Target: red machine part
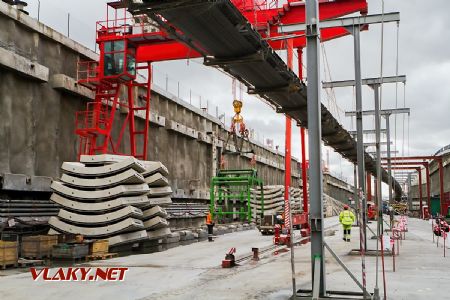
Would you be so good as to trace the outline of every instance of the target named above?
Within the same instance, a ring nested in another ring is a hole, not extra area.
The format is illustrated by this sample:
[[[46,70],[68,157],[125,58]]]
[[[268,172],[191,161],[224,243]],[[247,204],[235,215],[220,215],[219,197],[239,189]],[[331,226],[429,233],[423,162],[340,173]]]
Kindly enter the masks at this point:
[[[259,31],[263,38],[269,38],[280,37],[278,30],[278,24],[286,25],[296,23],[301,23],[305,21],[305,6],[303,2],[295,1],[288,1],[288,3],[283,5],[277,5],[278,1],[233,0],[232,2],[240,9],[242,13]],[[172,60],[194,58],[201,57],[201,54],[191,49],[187,46],[175,40],[168,38],[167,34],[159,32],[155,32],[153,38],[150,38],[137,49],[136,59],[140,62],[152,62],[166,60]],[[362,14],[367,14],[367,4],[366,0],[337,0],[335,1],[323,1],[319,2],[320,19],[323,20],[335,18],[358,12]],[[321,40],[322,42],[348,35],[349,33],[343,28],[329,28],[321,30]],[[292,39],[294,48],[302,48],[306,46],[306,38],[303,36],[304,32],[300,31],[292,34],[301,36]],[[281,50],[286,48],[284,40],[268,40],[269,45],[276,50]],[[161,33],[162,40],[156,39],[156,36]],[[367,26],[361,29],[366,30]]]
[[[371,201],[369,202],[368,200],[367,207],[367,215],[369,220],[376,220],[377,216],[377,208],[375,204]]]
[[[131,155],[141,159],[147,159],[148,127],[150,107],[151,62],[201,57],[200,53],[173,39],[165,32],[158,29],[146,15],[130,17],[119,1],[108,3],[107,20],[97,22],[97,41],[100,51],[100,60],[96,62],[80,62],[78,70],[78,82],[92,89],[95,93],[94,101],[88,104],[86,110],[77,113],[75,133],[79,136],[79,148],[78,155],[107,153]],[[278,24],[304,23],[305,17],[305,6],[303,2],[291,1],[281,6],[277,1],[247,0],[232,0],[242,13],[259,31],[263,37],[277,37]],[[335,18],[357,12],[367,14],[367,2],[363,0],[337,0],[335,1],[321,1],[319,7],[321,19]],[[343,28],[322,29],[322,42],[343,36],[349,33]],[[305,46],[305,37],[298,31],[299,36],[291,40],[293,48],[301,48]],[[276,50],[285,49],[283,41],[275,41],[268,39],[269,44]],[[138,113],[146,120],[143,128],[137,129],[135,118]],[[145,70],[146,82],[137,82],[137,70]],[[120,121],[120,133],[113,136],[112,131]],[[127,114],[124,119],[116,116],[117,109]],[[122,142],[128,134],[130,148],[126,147]],[[137,89],[145,90],[144,94],[135,97]],[[114,17],[109,19],[111,9]]]

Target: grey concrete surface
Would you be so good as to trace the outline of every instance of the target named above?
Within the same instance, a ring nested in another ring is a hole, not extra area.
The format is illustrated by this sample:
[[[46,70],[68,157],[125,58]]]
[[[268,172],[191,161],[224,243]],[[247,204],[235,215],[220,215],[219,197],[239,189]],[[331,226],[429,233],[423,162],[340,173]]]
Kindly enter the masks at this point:
[[[67,185],[82,188],[98,188],[111,187],[122,184],[137,184],[144,183],[145,181],[142,175],[133,169],[129,169],[121,173],[106,177],[100,178],[82,178],[74,176],[67,174],[62,174],[61,178],[60,180]]]
[[[105,299],[109,297],[116,299],[254,299],[287,300],[290,296],[291,286],[290,257],[289,252],[276,254],[270,253],[262,255],[259,262],[248,261],[233,269],[222,269],[219,264],[230,247],[236,247],[238,256],[250,254],[252,247],[263,247],[272,244],[272,236],[262,236],[255,230],[251,230],[219,236],[214,243],[202,242],[170,249],[164,252],[123,257],[93,263],[88,266],[126,266],[130,268],[124,282],[114,283],[90,282],[79,283],[73,282],[63,283],[33,282],[29,273],[0,277],[0,298],[5,299],[26,299],[31,292],[35,300],[60,298],[69,299]],[[448,299],[448,270],[450,266],[450,257],[443,258],[443,246],[437,247],[433,244],[429,224],[425,221],[410,219],[408,237],[402,243],[397,261],[397,272],[392,272],[392,258],[386,258],[387,299],[405,300],[426,299]],[[352,230],[352,243],[342,242],[340,227],[333,227],[337,231],[335,235],[326,237],[327,242],[355,274],[357,278],[361,278],[361,261],[359,256],[349,256],[348,252],[359,245],[357,227]],[[357,291],[357,287],[327,252],[327,281],[329,290],[350,290]],[[296,275],[298,287],[310,288],[310,244],[295,247]],[[366,257],[367,271],[367,284],[370,289],[374,286],[375,257]],[[337,218],[326,218],[326,227],[337,224]],[[373,247],[373,240],[368,244]]]
[[[66,173],[80,176],[85,177],[90,177],[111,176],[131,168],[132,169],[140,173],[145,172],[145,167],[141,162],[136,159],[132,157],[129,157],[117,163],[102,166],[88,167],[81,163],[73,162],[66,162],[62,163],[61,169]]]
[[[110,188],[99,190],[82,190],[74,188],[71,188],[62,184],[61,182],[53,181],[51,186],[55,193],[57,193],[65,197],[82,201],[96,201],[100,200],[111,199],[128,196],[136,196],[146,194],[149,190],[148,184],[121,185]]]
[[[50,199],[56,203],[62,206],[75,211],[86,212],[103,212],[112,210],[131,205],[139,207],[145,206],[149,206],[149,200],[147,196],[140,196],[122,197],[107,201],[101,202],[90,203],[84,202],[79,202],[74,200],[68,199],[60,195],[53,193]]]
[[[140,219],[143,217],[143,212],[139,209],[135,207],[131,206],[127,206],[121,209],[108,213],[104,213],[97,215],[84,215],[68,211],[62,208],[60,210],[57,217],[66,222],[71,223],[79,224],[83,226],[91,226],[112,223],[116,221],[124,219],[128,217]]]
[[[137,219],[131,218],[127,218],[123,220],[116,223],[110,224],[105,226],[87,227],[82,227],[71,224],[66,223],[65,221],[61,220],[56,217],[50,217],[49,224],[53,230],[55,230],[61,233],[65,233],[80,234],[88,238],[97,238],[107,236],[111,236],[112,234],[124,232],[129,231],[134,231],[145,228],[142,221]]]

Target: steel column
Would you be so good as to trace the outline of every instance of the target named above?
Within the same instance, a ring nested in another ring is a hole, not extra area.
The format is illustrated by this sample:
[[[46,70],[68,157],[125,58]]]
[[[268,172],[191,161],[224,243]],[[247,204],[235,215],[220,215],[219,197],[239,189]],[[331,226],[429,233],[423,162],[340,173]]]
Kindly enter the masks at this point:
[[[388,188],[389,196],[389,203],[390,205],[393,204],[392,189],[392,177],[391,162],[390,143],[391,143],[390,136],[390,114],[386,114],[388,115],[385,115],[386,123],[386,127],[387,147],[387,153],[388,161],[387,159],[388,165],[388,176],[389,174],[388,182],[389,190]]]
[[[290,200],[290,194],[289,192],[291,184],[291,141],[292,129],[291,131],[292,122],[291,118],[286,115],[285,120],[285,155],[285,169],[284,192],[284,201],[285,205],[284,210],[284,224],[286,229],[290,228],[291,223]],[[293,47],[292,49],[293,44],[292,40],[287,40],[287,63],[288,67],[292,70],[293,64]],[[292,232],[289,233],[292,234]]]
[[[364,155],[363,132],[362,109],[362,79],[361,75],[360,48],[360,26],[354,26],[351,28],[354,39],[354,57],[355,79],[356,108],[356,119],[357,141],[357,154],[358,176],[358,188],[360,193],[365,194],[365,162]],[[366,197],[362,196],[362,214],[363,242],[364,249],[367,249],[367,243],[366,239],[367,231],[366,227],[367,221],[367,202]]]
[[[305,127],[300,127],[301,141],[301,155],[302,159],[301,163],[302,169],[302,179],[303,201],[303,211],[307,214],[309,213],[308,202],[308,180],[307,176],[306,153],[306,144],[305,139],[306,131]],[[298,75],[301,80],[303,80],[303,51],[302,47],[297,49],[298,57]],[[308,226],[309,228],[309,223]]]
[[[431,211],[431,196],[430,185],[431,177],[430,179],[429,162],[425,163],[426,176],[426,180],[427,198],[427,202],[428,210]]]
[[[321,100],[320,73],[319,32],[318,0],[306,0],[306,27],[307,49],[307,67],[308,81],[307,90],[308,108],[307,106],[309,141],[309,170],[310,204],[311,236],[311,248],[312,282],[318,282],[319,290],[319,296],[322,297],[326,295],[326,279],[323,237],[323,185],[321,143]],[[317,288],[313,292],[313,294],[317,293]],[[320,271],[315,269],[320,267]],[[318,259],[319,263],[315,263]]]
[[[374,300],[380,300],[378,281],[379,277],[379,257],[378,259],[379,242],[381,242],[381,246],[383,246],[383,242],[382,238],[383,232],[383,212],[382,208],[381,171],[381,162],[380,139],[380,131],[381,127],[380,124],[380,120],[379,89],[380,84],[375,84],[370,86],[374,91],[375,122],[376,150],[376,203],[378,212],[377,221],[377,237],[379,240],[376,245],[377,254],[376,259],[376,281],[374,289]],[[384,266],[382,263],[382,268],[384,271]]]
[[[371,179],[371,175],[368,171],[366,174],[367,188],[366,186],[367,192],[367,199],[368,201],[372,201],[372,194]]]
[[[444,191],[444,181],[443,164],[443,160],[441,156],[438,161],[439,165],[439,171],[440,189],[440,202],[441,214],[444,215],[443,203]],[[445,214],[446,216],[446,211]]]
[[[420,204],[419,202],[420,212],[420,218],[424,219],[423,218],[423,206],[422,189],[422,173],[420,168],[417,168],[417,170],[419,174],[419,198]]]

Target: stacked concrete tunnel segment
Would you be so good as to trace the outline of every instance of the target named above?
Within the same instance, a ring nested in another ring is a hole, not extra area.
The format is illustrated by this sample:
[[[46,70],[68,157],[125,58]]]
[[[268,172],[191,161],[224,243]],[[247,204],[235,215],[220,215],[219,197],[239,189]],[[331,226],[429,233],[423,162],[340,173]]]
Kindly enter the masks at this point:
[[[108,155],[96,155],[94,156],[81,156],[80,163],[64,162],[62,166],[64,181],[53,181],[51,187],[54,192],[51,199],[62,207],[57,216],[52,216],[49,221],[50,233],[70,233],[81,234],[88,238],[108,238],[110,247],[126,243],[164,238],[172,233],[167,219],[168,214],[162,206],[166,206],[172,203],[171,197],[172,191],[167,180],[168,170],[164,165],[156,161],[139,161],[133,157]]]
[[[205,56],[205,65],[219,67],[248,86],[249,93],[258,95],[273,105],[278,111],[286,114],[303,126],[308,127],[307,112],[306,85],[289,69],[283,61],[230,1],[209,1],[205,0],[167,1],[147,0],[140,4],[130,4],[129,11],[133,14],[146,14],[161,25],[165,24],[162,18],[182,32],[183,36],[178,35],[172,36],[194,48]],[[322,137],[325,143],[353,163],[357,163],[357,152],[356,141],[339,123],[322,103],[321,107],[322,117]],[[376,165],[374,160],[369,154],[365,153],[365,170],[376,176]],[[401,185],[392,177],[395,194],[398,199],[402,193]],[[389,176],[386,171],[382,171],[382,179],[385,183],[389,183]]]

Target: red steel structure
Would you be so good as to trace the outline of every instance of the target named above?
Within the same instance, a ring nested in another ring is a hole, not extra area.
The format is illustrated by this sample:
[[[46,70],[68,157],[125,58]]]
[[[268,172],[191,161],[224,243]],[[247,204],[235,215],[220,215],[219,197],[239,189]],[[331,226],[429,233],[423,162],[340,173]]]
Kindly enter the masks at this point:
[[[391,162],[392,167],[393,166],[422,166],[425,168],[426,172],[426,183],[427,203],[428,207],[430,207],[431,192],[430,187],[430,181],[429,162],[425,161],[408,161],[402,162],[404,161],[400,162]],[[387,167],[387,163],[382,163],[382,167]]]
[[[77,113],[75,133],[79,136],[79,146],[78,155],[108,153],[130,155],[146,160],[149,131],[151,76],[151,62],[195,58],[205,55],[171,37],[175,32],[163,31],[149,19],[147,15],[133,16],[127,14],[125,0],[108,3],[107,17],[106,21],[97,22],[97,42],[100,52],[99,61],[87,62],[78,62],[78,82],[92,89],[95,93],[95,100],[87,104],[86,109]],[[285,41],[279,40],[278,25],[305,22],[305,2],[289,1],[281,6],[277,1],[251,0],[232,0],[233,3],[275,50],[285,49]],[[319,7],[321,19],[330,19],[358,12],[362,14],[367,14],[367,2],[363,0],[337,0],[333,1],[321,1]],[[348,35],[344,28],[331,28],[321,30],[321,40],[325,41]],[[293,48],[302,49],[306,43],[304,32],[295,32],[296,37],[291,38]],[[145,121],[144,125],[137,129],[137,115]],[[146,80],[139,80],[138,71],[145,75]],[[128,135],[129,146],[123,142]],[[113,128],[118,128],[118,134],[113,134]],[[118,109],[125,117],[117,113]]]
[[[439,179],[439,183],[440,204],[441,212],[447,212],[449,205],[450,207],[450,203],[447,203],[444,199],[445,196],[444,191],[444,177],[443,160],[442,156],[430,155],[432,156],[421,156],[399,157],[390,157],[391,161],[430,161],[434,160],[438,163]],[[429,172],[429,167],[427,173],[428,171],[427,177],[429,178],[430,177]],[[381,160],[387,160],[386,156]]]

